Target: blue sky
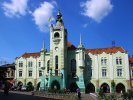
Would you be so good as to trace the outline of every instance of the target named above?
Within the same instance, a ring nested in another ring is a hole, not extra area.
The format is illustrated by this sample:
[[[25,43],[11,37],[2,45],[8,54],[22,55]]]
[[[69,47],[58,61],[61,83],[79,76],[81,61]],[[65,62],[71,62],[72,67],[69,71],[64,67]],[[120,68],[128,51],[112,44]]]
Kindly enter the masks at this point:
[[[0,60],[5,60],[8,62],[14,62],[15,58],[21,55],[26,52],[37,52],[41,50],[43,40],[45,40],[45,44],[47,49],[49,49],[49,26],[48,18],[51,17],[56,18],[56,14],[59,7],[63,16],[65,26],[68,30],[68,40],[76,46],[78,46],[80,33],[82,33],[82,40],[85,48],[100,48],[111,47],[112,40],[116,40],[116,46],[120,46],[129,52],[131,56],[133,53],[133,0],[71,0],[73,1],[67,0],[0,0],[0,47],[1,45],[0,52]],[[53,19],[52,23],[55,23],[55,19]]]

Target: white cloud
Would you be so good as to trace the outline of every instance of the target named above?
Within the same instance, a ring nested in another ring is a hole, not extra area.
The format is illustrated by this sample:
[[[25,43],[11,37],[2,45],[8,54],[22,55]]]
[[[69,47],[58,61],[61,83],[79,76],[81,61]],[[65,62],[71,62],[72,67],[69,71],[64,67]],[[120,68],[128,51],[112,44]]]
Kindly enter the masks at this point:
[[[3,11],[4,9],[4,14],[8,17],[17,17],[24,16],[26,13],[28,0],[11,0],[11,2],[4,2],[2,5]]]
[[[89,25],[87,23],[85,24],[83,24],[83,28],[85,28]]]
[[[81,14],[90,18],[96,21],[97,22],[101,22],[102,19],[110,13],[113,8],[113,5],[111,4],[111,0],[87,0],[86,2],[82,2],[80,6],[83,8],[83,12]]]
[[[48,2],[44,2],[39,6],[41,7],[36,8],[34,12],[32,12],[32,15],[36,25],[39,27],[40,31],[45,32],[49,31],[48,30],[48,28],[49,24],[48,19],[53,16],[53,14],[55,2],[50,3]]]

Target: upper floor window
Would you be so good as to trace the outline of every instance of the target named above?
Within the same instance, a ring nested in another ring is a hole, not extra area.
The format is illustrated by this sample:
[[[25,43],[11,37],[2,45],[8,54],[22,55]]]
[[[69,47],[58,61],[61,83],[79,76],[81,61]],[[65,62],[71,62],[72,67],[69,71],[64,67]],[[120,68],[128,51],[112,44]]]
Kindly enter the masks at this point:
[[[38,67],[41,67],[41,62],[38,62]]]
[[[39,77],[42,76],[42,71],[40,69],[39,73]]]
[[[121,66],[122,62],[122,58],[120,57],[116,57],[116,62],[117,66],[119,63]]]
[[[54,69],[58,69],[58,56],[55,56],[55,66],[56,68]]]
[[[22,77],[22,71],[19,71],[19,77]]]
[[[131,71],[131,77],[133,77],[133,68]]]
[[[107,75],[107,69],[102,69],[102,77],[106,77]]]
[[[49,73],[50,64],[50,60],[48,60],[47,63],[47,73]]]
[[[29,68],[30,67],[34,66],[33,65],[33,64],[30,60],[28,63]]]
[[[32,77],[32,71],[29,71],[29,77]]]
[[[74,77],[76,74],[76,61],[77,60],[73,59],[71,61],[71,68],[72,76]]]
[[[60,36],[58,32],[57,31],[54,35],[54,38],[59,38]]]
[[[101,65],[107,65],[107,58],[105,57],[103,58],[102,56],[101,61]]]
[[[21,61],[19,61],[19,67],[23,67],[23,62]]]
[[[117,76],[120,77],[122,76],[122,69],[117,69]]]

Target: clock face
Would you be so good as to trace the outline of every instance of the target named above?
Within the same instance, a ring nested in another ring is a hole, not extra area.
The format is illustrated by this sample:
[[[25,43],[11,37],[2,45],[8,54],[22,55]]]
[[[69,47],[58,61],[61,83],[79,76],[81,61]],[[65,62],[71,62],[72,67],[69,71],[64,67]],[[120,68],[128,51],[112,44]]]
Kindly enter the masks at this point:
[[[58,51],[58,47],[55,47],[55,50]]]

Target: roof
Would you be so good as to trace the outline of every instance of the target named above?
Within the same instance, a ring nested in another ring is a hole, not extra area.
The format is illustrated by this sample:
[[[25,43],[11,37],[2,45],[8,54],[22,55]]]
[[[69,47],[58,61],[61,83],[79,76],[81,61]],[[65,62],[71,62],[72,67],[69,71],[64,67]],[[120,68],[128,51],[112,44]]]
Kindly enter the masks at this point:
[[[12,64],[5,64],[0,66],[0,67],[7,68],[11,68],[15,69],[15,64],[14,63]]]
[[[133,64],[133,56],[132,56],[130,57],[129,58],[129,62]]]
[[[72,44],[69,42],[67,42],[68,51],[69,50],[76,50],[76,47]]]
[[[125,52],[125,50],[121,47],[112,47],[110,48],[102,48],[90,49],[86,49],[86,53],[96,54],[100,54],[104,52],[107,53],[115,53],[119,51],[120,52]]]
[[[40,56],[40,52],[36,52],[34,53],[24,53],[22,56],[22,57],[27,58],[32,57],[36,58]]]

